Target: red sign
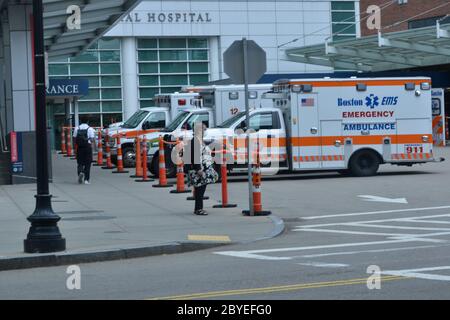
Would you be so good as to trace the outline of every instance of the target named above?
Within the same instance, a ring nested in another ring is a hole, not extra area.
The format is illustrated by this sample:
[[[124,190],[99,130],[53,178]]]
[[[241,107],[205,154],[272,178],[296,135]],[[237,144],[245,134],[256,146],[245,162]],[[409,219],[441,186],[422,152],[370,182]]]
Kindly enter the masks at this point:
[[[11,132],[10,136],[11,152],[11,162],[13,163],[18,162],[18,157],[17,140],[17,136],[16,132]]]

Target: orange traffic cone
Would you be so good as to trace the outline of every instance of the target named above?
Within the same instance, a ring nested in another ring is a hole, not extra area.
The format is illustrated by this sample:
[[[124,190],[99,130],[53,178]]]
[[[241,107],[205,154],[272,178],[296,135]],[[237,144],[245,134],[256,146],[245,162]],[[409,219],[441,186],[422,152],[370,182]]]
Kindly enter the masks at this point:
[[[190,193],[191,191],[186,189],[185,186],[184,164],[184,163],[181,157],[178,157],[177,170],[177,179],[176,190],[171,190],[170,193]],[[177,148],[178,156],[183,149],[182,142],[181,144],[178,138],[176,144],[175,148]]]
[[[102,137],[101,130],[98,130],[98,147],[97,160],[97,164],[96,162],[95,166],[103,166],[103,150]]]
[[[244,210],[242,213],[247,216],[253,215],[254,216],[266,216],[272,213],[269,211],[263,211],[262,208],[261,183],[260,155],[259,154],[259,146],[257,146],[256,157],[256,162],[253,167],[252,174],[253,177],[252,182],[253,189],[252,187],[253,199],[253,212],[250,210]]]
[[[110,131],[106,130],[105,142],[106,160],[106,166],[102,167],[102,169],[108,169],[106,170],[114,169],[114,166],[112,165],[111,156],[111,152],[109,142],[109,132]]]
[[[159,188],[171,187],[172,185],[167,183],[166,171],[165,162],[164,146],[164,142],[162,137],[160,137],[159,140],[159,184],[155,185],[152,187]]]
[[[227,179],[227,165],[226,161],[227,151],[227,140],[225,137],[223,140],[223,148],[222,153],[223,155],[221,167],[221,176],[222,198],[222,203],[217,205],[214,205],[213,208],[230,208],[237,207],[237,205],[235,204],[229,204],[228,201]]]
[[[117,144],[117,170],[111,173],[118,174],[128,173],[128,171],[125,171],[123,165],[123,157],[122,153],[121,140],[119,135],[118,134],[116,138]]]
[[[140,146],[141,142],[138,134],[135,139],[135,174],[130,176],[132,178],[139,178],[143,177],[143,169],[141,159],[141,150]]]
[[[65,154],[67,153],[66,144],[65,132],[65,128],[63,125],[61,128],[61,150],[59,154]]]
[[[142,179],[140,179],[134,180],[137,182],[152,182],[155,180],[153,179],[148,178],[147,156],[147,140],[145,136],[144,136],[143,140],[142,155],[142,168],[141,166],[142,172]]]

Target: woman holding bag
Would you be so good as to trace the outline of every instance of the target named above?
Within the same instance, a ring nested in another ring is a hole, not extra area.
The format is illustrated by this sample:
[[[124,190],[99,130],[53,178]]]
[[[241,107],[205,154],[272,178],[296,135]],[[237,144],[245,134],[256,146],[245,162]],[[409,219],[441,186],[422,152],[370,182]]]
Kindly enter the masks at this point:
[[[194,214],[199,215],[207,215],[207,212],[203,208],[203,198],[207,185],[218,181],[218,175],[213,166],[213,162],[210,148],[206,146],[203,139],[204,133],[207,127],[204,123],[200,122],[194,124],[194,136],[191,142],[191,169],[189,172],[188,184],[194,187],[195,207]]]

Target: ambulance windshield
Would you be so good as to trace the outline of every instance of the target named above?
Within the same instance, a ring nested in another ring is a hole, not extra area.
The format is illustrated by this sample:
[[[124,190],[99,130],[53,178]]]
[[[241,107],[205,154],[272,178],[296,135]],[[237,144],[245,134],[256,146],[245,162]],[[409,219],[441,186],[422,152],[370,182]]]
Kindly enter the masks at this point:
[[[216,127],[220,128],[228,128],[232,126],[235,122],[245,115],[245,112],[239,112],[232,117],[226,120],[221,124]]]
[[[165,132],[171,132],[176,130],[179,126],[186,118],[190,113],[186,111],[179,113],[176,117],[167,127],[160,131]]]
[[[149,112],[147,111],[142,110],[138,111],[129,118],[122,126],[122,128],[130,129],[135,128],[142,122]]]

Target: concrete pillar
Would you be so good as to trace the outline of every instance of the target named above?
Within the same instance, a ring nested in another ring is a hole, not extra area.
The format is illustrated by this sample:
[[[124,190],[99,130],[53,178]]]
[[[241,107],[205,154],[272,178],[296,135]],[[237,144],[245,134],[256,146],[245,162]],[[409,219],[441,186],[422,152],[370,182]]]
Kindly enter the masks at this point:
[[[8,131],[31,131],[35,130],[35,106],[33,74],[31,27],[32,1],[22,1],[21,4],[9,4],[7,8],[7,17],[6,27],[9,39],[6,39],[5,52],[5,63],[10,67],[6,71],[7,84],[6,89],[6,99],[7,125]]]
[[[73,100],[74,114],[75,122],[74,120],[75,126],[76,127],[78,127],[80,125],[79,118],[79,110],[78,97],[74,97]]]
[[[121,43],[121,57],[122,71],[123,93],[123,116],[124,120],[128,119],[132,115],[139,109],[138,98],[138,76],[136,54],[136,39],[133,37],[123,37]]]
[[[72,126],[71,113],[71,103],[69,98],[65,98],[64,101],[65,119],[65,125],[68,126]]]
[[[210,54],[209,58],[210,62],[210,81],[214,81],[222,79],[220,77],[222,71],[222,67],[221,63],[222,59],[220,56],[219,47],[219,41],[218,37],[210,37],[209,40],[209,50]]]

